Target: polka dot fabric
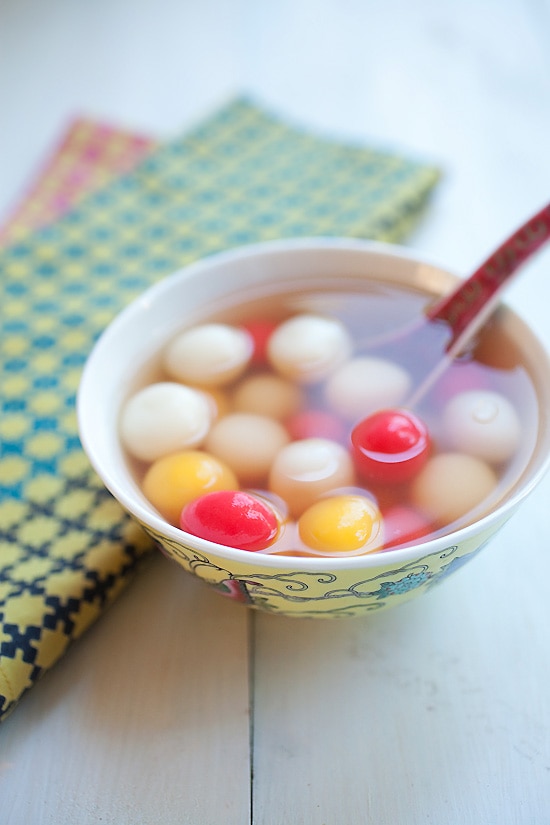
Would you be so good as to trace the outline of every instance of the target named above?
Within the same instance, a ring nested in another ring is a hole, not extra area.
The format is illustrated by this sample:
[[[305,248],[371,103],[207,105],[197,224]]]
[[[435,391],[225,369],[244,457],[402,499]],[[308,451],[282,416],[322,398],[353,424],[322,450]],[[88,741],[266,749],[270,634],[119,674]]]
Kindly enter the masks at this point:
[[[439,173],[431,166],[385,153],[320,139],[283,123],[245,99],[229,103],[185,137],[151,151],[133,168],[85,197],[54,222],[32,233],[23,233],[0,253],[1,353],[0,398],[0,718],[9,713],[23,695],[118,594],[151,544],[100,484],[81,450],[76,426],[75,397],[83,364],[94,341],[116,313],[152,282],[203,255],[240,244],[278,237],[331,234],[394,240],[402,238],[424,206]]]

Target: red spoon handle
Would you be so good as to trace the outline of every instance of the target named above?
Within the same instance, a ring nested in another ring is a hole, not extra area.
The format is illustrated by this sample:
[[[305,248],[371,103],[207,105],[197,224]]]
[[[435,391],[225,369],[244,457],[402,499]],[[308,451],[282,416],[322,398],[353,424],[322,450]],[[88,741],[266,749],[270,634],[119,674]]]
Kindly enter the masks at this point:
[[[427,317],[431,320],[441,320],[447,322],[453,333],[447,349],[452,349],[473,320],[483,321],[496,302],[498,292],[519,267],[550,238],[550,203],[530,219],[507,240],[466,280],[450,295],[445,297],[427,310]]]

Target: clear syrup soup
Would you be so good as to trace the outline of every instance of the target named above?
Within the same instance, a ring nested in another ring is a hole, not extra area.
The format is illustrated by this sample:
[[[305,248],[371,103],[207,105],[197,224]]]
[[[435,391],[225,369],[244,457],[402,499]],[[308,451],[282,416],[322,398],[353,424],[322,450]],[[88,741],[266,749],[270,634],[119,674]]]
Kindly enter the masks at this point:
[[[308,287],[241,300],[238,306],[218,307],[186,324],[143,366],[121,411],[120,435],[133,476],[154,508],[174,526],[217,543],[263,553],[304,556],[350,556],[384,552],[446,534],[490,511],[505,496],[530,460],[536,440],[538,417],[535,389],[516,342],[507,335],[497,311],[466,352],[453,362],[411,410],[406,403],[425,374],[422,354],[442,346],[440,326],[420,351],[399,351],[398,335],[422,314],[430,298],[426,294],[391,283],[362,282],[360,287],[343,279],[339,288]],[[197,364],[210,364],[217,345],[199,337],[176,356],[192,362],[174,371],[166,352],[185,331],[218,324],[241,335],[233,358],[231,342],[218,344],[227,356],[245,363],[227,369],[220,380],[195,374]],[[158,396],[128,412],[142,391],[162,384],[190,389],[189,397]],[[388,450],[393,454],[380,473],[371,457]],[[292,330],[288,321],[306,318],[286,340],[281,330]],[[361,422],[384,412],[373,432]],[[415,421],[424,428],[422,446],[416,444]],[[401,472],[411,451],[417,456],[410,471]],[[157,407],[159,418],[151,430],[151,417]],[[190,421],[181,425],[183,408]]]

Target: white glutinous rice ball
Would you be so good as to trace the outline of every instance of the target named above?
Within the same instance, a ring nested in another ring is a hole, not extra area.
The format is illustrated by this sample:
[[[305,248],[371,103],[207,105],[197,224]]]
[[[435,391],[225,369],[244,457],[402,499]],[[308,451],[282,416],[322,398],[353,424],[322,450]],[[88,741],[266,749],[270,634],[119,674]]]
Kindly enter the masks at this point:
[[[411,492],[412,503],[429,515],[442,526],[458,519],[482,503],[485,498],[493,491],[497,483],[497,476],[491,467],[484,461],[474,456],[462,453],[449,452],[439,454],[431,458],[412,483]]]
[[[312,314],[299,314],[281,323],[274,331],[270,337],[267,348],[268,358],[273,367],[283,376],[299,383],[310,384],[322,380],[350,356],[352,348],[351,337],[343,324],[338,319]]]
[[[245,329],[222,323],[205,323],[183,331],[172,340],[165,349],[163,363],[166,370],[170,376],[180,381],[207,387],[224,385],[240,376],[250,361],[253,351],[253,341],[251,336]]]
[[[281,421],[296,413],[305,403],[304,391],[300,386],[278,375],[262,372],[242,379],[235,388],[231,399],[233,410],[266,415]]]
[[[325,438],[309,438],[291,442],[281,449],[273,462],[269,477],[269,489],[287,502],[290,513],[294,516],[298,516],[322,494],[336,488],[354,485],[355,477],[353,463],[348,451],[338,443]]]
[[[206,450],[227,464],[234,472],[242,484],[257,484],[263,481],[267,475],[274,459],[283,446],[289,442],[289,436],[284,426],[274,419],[266,416],[248,413],[230,413],[214,423],[205,441]]]
[[[398,364],[379,357],[359,356],[348,361],[341,366],[329,377],[324,388],[325,398],[331,409],[350,421],[357,421],[380,409],[397,406],[403,402],[411,389],[412,383],[409,373]]]
[[[120,434],[122,442],[130,454],[143,461],[151,462],[161,457],[177,450],[195,447],[200,445],[208,432],[213,415],[212,407],[205,395],[199,391],[174,382],[159,382],[148,386],[138,391],[127,401],[122,410],[120,422]]]
[[[443,413],[442,425],[445,442],[454,449],[472,454],[493,463],[507,461],[517,450],[521,435],[520,420],[515,408],[507,398],[498,392],[486,390],[471,390],[459,393],[448,402]]]

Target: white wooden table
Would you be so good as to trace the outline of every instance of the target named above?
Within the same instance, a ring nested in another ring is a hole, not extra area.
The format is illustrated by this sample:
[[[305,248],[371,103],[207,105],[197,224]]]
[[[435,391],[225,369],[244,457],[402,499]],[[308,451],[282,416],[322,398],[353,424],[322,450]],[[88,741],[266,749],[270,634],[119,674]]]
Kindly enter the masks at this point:
[[[56,823],[243,825],[441,824],[542,825],[550,822],[550,481],[548,477],[483,554],[439,588],[403,607],[364,619],[339,622],[299,621],[254,613],[221,598],[156,555],[128,591],[26,698],[0,729],[0,821],[5,825]],[[442,165],[445,175],[428,214],[409,244],[464,274],[525,218],[550,199],[550,3],[546,0],[340,0],[203,0],[199,3],[170,0],[0,0],[0,212],[8,207],[73,114],[82,112],[163,137],[177,134],[236,92],[246,91],[307,127],[420,156]],[[550,347],[550,252],[544,252],[509,290],[509,300]]]

